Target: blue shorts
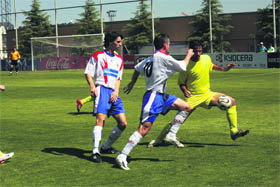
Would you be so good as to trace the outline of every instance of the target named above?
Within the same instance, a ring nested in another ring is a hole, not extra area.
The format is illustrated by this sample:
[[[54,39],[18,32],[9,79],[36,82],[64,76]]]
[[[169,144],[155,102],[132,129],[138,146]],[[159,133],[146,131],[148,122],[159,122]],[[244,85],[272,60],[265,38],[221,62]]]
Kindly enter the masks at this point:
[[[119,96],[116,101],[113,104],[110,100],[111,94],[115,91],[112,89],[101,86],[97,86],[96,88],[98,91],[98,93],[95,99],[93,110],[94,115],[97,115],[95,114],[100,113],[108,115],[108,116],[117,114],[121,113],[125,113],[125,111],[121,100]]]
[[[154,122],[159,114],[165,115],[169,110],[172,104],[178,99],[176,96],[172,95],[164,95],[158,92],[154,91],[149,91],[144,94],[143,99],[142,110],[140,118],[140,122],[143,123],[148,121],[149,122]]]

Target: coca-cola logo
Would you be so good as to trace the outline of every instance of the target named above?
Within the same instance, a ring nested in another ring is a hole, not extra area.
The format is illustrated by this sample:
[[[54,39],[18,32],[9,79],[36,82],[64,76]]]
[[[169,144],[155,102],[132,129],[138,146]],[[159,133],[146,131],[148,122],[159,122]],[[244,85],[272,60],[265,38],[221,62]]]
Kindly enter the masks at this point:
[[[70,67],[70,59],[67,57],[62,57],[60,58],[51,58],[47,59],[46,64],[46,69],[52,70],[63,69],[69,69]]]

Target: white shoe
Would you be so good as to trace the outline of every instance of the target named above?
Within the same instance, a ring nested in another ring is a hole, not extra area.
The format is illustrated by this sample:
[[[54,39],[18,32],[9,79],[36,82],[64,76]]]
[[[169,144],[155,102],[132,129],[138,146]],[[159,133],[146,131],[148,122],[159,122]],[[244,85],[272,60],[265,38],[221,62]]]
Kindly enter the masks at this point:
[[[116,162],[119,167],[124,170],[130,170],[130,168],[128,168],[127,164],[128,166],[128,164],[126,160],[126,156],[122,154],[119,154],[116,159]]]
[[[179,148],[183,148],[184,146],[177,138],[176,136],[170,136],[168,133],[164,139],[164,141],[165,141],[178,147]]]
[[[12,153],[3,153],[3,154],[0,158],[0,162],[5,161],[13,157],[14,153],[15,152],[10,152]]]
[[[155,143],[155,140],[152,140],[152,142],[151,140],[147,146],[149,148],[150,148],[154,147]]]

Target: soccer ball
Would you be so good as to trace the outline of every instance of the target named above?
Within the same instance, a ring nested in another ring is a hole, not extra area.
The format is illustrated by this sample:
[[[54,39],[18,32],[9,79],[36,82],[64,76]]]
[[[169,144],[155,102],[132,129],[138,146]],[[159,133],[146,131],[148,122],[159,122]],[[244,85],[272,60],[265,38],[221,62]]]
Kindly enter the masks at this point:
[[[231,107],[232,106],[232,102],[230,97],[228,96],[220,96],[218,100],[218,106],[221,110],[225,110]]]

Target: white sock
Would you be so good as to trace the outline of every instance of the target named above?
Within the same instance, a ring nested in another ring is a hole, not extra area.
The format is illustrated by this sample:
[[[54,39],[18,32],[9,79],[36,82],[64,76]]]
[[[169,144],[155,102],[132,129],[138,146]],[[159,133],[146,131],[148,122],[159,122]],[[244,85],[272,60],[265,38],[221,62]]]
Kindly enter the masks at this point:
[[[173,124],[170,129],[167,135],[170,136],[176,137],[176,135],[179,130],[181,126],[184,122],[188,116],[189,114],[189,112],[185,111],[179,111],[175,116]]]
[[[93,154],[98,153],[99,153],[99,148],[102,136],[102,131],[103,127],[99,126],[95,126],[93,130]]]
[[[120,137],[122,132],[117,125],[112,131],[109,137],[105,143],[102,147],[105,149],[109,149],[114,142]]]
[[[127,144],[125,146],[122,151],[122,154],[126,155],[130,155],[129,154],[133,148],[137,145],[139,141],[143,138],[141,134],[137,131],[135,131],[130,137]]]

